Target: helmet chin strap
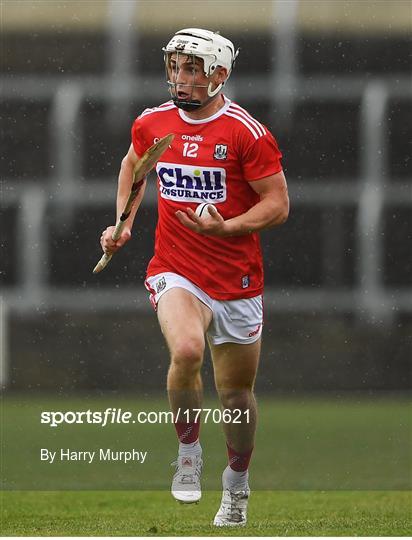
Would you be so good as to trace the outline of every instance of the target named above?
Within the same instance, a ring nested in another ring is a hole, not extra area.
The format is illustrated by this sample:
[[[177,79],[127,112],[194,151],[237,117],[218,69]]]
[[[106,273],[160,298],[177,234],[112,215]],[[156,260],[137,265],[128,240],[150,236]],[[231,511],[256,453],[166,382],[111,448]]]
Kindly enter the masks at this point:
[[[199,110],[203,105],[200,101],[196,100],[182,100],[175,96],[176,97],[172,97],[172,99],[175,105],[182,110],[190,112],[190,111]]]
[[[175,95],[172,94],[172,99],[175,105],[183,110],[190,112],[190,111],[199,110],[209,104],[216,97],[223,87],[224,83],[220,83],[215,90],[212,90],[212,83],[210,82],[207,88],[207,93],[209,97],[203,103],[199,100],[190,99],[186,100],[179,99],[176,92],[176,87],[174,88],[175,92]],[[172,92],[173,85],[170,89]],[[191,85],[193,91],[194,86]]]

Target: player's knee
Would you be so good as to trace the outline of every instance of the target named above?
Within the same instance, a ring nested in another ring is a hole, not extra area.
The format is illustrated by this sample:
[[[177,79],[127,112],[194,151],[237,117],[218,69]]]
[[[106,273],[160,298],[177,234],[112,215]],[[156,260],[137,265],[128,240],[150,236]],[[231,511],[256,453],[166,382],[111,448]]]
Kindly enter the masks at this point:
[[[204,349],[204,341],[195,337],[183,339],[176,343],[172,349],[171,360],[174,367],[180,369],[196,372],[200,369],[203,357]]]
[[[219,395],[222,406],[226,409],[233,410],[235,409],[246,410],[250,407],[251,401],[253,398],[253,394],[251,388],[244,388],[240,389],[229,389],[219,390]]]

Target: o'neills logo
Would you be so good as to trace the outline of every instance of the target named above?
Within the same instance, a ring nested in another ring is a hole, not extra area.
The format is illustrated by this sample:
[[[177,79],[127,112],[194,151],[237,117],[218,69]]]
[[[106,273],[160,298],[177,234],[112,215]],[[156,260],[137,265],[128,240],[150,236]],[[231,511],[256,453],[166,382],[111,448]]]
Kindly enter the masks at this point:
[[[227,196],[226,189],[226,172],[224,168],[212,167],[200,167],[170,163],[158,162],[156,168],[160,183],[159,188],[161,197],[169,200],[189,202],[200,202],[204,201],[217,202],[224,202]]]
[[[201,142],[203,141],[203,137],[201,135],[197,134],[198,135],[189,136],[191,135],[183,135],[181,136],[182,140],[190,141]]]
[[[248,334],[249,337],[253,337],[253,336],[257,335],[261,327],[261,325],[259,324],[256,329]]]

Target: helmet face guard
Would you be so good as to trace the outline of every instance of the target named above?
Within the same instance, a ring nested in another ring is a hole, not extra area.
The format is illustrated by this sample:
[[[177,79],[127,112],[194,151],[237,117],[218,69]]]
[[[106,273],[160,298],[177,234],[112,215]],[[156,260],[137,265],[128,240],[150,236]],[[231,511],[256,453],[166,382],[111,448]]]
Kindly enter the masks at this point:
[[[207,84],[196,84],[196,71],[192,69],[192,79],[189,83],[183,84],[181,83],[177,84],[177,81],[179,66],[182,60],[193,64],[194,65],[199,58],[192,54],[183,53],[179,51],[174,52],[169,52],[165,53],[165,63],[167,82],[172,99],[176,106],[183,109],[183,110],[190,111],[196,110],[204,106],[212,100],[219,92],[223,88],[223,83],[219,84],[213,91],[211,81]],[[203,102],[194,98],[193,96],[195,88],[207,88],[208,99]],[[184,89],[188,96],[185,99],[179,98],[178,91],[178,87]],[[175,63],[172,67],[171,59],[173,53],[175,57],[174,59]]]
[[[195,65],[197,58],[203,61],[203,71],[206,77],[210,78],[218,66],[226,68],[229,77],[239,51],[235,51],[232,42],[220,35],[207,30],[190,28],[178,31],[163,49],[165,62],[166,74],[170,92],[174,102],[178,107],[188,111],[192,111],[203,107],[213,99],[222,89],[224,82],[219,84],[213,91],[211,81],[206,85],[196,84],[196,74],[194,69],[192,83],[183,85],[179,82],[179,87],[186,87],[191,89],[187,92],[188,97],[184,99],[179,99],[177,88],[177,75],[182,56]],[[208,99],[202,102],[193,98],[194,88],[207,88]],[[171,61],[171,54],[175,55],[176,66],[174,76]]]

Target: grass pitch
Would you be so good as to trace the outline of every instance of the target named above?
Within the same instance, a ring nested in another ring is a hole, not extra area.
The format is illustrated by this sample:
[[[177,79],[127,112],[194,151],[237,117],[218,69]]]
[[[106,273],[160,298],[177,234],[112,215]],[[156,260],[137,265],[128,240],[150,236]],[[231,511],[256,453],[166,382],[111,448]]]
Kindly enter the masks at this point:
[[[220,492],[206,492],[199,505],[178,505],[167,492],[15,492],[3,493],[1,499],[1,515],[2,535],[7,536],[408,536],[412,533],[411,516],[411,494],[407,492],[367,491],[351,492],[252,492],[249,508],[249,521],[246,527],[231,529],[218,529],[212,526],[211,522],[220,502]]]
[[[293,399],[259,399],[259,421],[255,447],[250,472],[254,491],[293,491],[382,490],[389,491],[410,490],[412,486],[412,413],[410,403],[405,399],[332,399],[297,398]],[[52,428],[40,422],[41,410],[75,411],[100,410],[115,406],[125,410],[168,410],[168,403],[157,398],[149,398],[145,401],[128,398],[76,397],[64,398],[9,395],[5,397],[2,409],[1,433],[3,446],[0,473],[3,488],[8,490],[43,491],[95,491],[99,490],[168,491],[172,472],[169,464],[176,458],[176,437],[173,424],[114,424],[103,428],[97,425],[73,424]],[[221,488],[220,475],[226,464],[226,448],[221,425],[209,421],[201,425],[201,441],[204,452],[203,489],[218,492]],[[50,464],[40,459],[40,448],[46,448],[59,452],[59,449],[94,450],[102,449],[127,450],[132,448],[147,451],[148,457],[144,464],[94,461],[90,464],[83,462],[56,461]],[[215,401],[208,406],[219,407]]]
[[[412,504],[411,489],[412,456],[411,447],[411,407],[406,399],[389,398],[372,400],[368,398],[334,399],[259,399],[259,428],[251,469],[251,495],[248,524],[245,528],[217,529],[211,524],[220,502],[220,475],[226,463],[224,440],[219,425],[203,425],[201,434],[205,460],[203,500],[197,505],[178,505],[168,493],[173,472],[169,465],[176,455],[176,441],[173,426],[157,425],[99,427],[71,425],[53,429],[40,423],[40,410],[101,410],[108,406],[120,406],[124,409],[164,410],[168,404],[156,397],[140,402],[130,398],[75,397],[23,396],[12,394],[3,399],[2,407],[0,472],[3,489],[0,508],[1,532],[2,536],[408,536],[412,534],[411,513]],[[145,465],[111,463],[81,464],[40,464],[39,449],[44,445],[49,448],[67,447],[85,449],[94,446],[126,448],[128,444],[149,451],[149,457]]]

